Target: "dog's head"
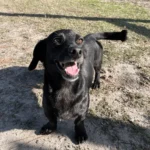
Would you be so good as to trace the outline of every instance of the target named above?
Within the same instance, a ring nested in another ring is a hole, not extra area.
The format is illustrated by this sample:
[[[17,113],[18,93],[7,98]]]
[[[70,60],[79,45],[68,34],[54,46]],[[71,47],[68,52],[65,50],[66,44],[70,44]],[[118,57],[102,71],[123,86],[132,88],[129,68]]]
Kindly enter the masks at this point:
[[[53,67],[53,69],[61,74],[64,79],[68,81],[74,81],[78,78],[81,67],[83,63],[84,56],[82,47],[83,47],[84,40],[83,39],[79,34],[77,34],[71,30],[59,30],[54,32],[47,38],[47,42],[46,61],[46,65],[48,69],[49,73],[51,71],[49,66]]]
[[[34,56],[29,66],[29,70],[34,70],[37,64],[39,60],[40,61],[44,62],[44,64],[48,72],[50,73],[53,71],[57,72],[62,75],[62,77],[66,80],[70,81],[74,81],[78,78],[83,62],[85,54],[85,53],[82,48],[84,43],[84,41],[82,37],[71,30],[67,29],[63,30],[60,30],[56,31],[51,34],[45,39],[40,41],[35,47],[34,52]]]

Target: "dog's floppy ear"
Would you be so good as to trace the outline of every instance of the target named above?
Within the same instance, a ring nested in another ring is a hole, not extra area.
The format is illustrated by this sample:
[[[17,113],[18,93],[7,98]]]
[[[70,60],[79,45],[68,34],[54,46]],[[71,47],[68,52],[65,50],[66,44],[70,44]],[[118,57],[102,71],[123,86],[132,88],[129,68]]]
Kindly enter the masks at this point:
[[[40,41],[39,41],[36,45],[33,52],[33,57],[31,62],[28,68],[29,71],[30,69],[30,71],[35,69],[38,63],[38,61],[41,61],[43,63],[45,60],[46,53],[46,49],[47,39],[45,39]]]

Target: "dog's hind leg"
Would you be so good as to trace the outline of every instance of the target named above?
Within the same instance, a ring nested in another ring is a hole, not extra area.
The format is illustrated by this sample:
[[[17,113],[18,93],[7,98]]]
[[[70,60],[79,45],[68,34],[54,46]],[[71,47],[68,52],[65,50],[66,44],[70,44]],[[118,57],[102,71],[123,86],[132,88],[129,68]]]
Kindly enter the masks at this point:
[[[100,88],[100,71],[101,67],[94,67],[95,72],[95,76],[94,81],[92,87],[92,89]]]
[[[99,50],[97,50],[97,52],[95,56],[94,66],[95,74],[94,83],[93,81],[92,89],[100,88],[100,72],[102,64],[103,49],[100,43],[98,42],[97,42],[99,46]]]

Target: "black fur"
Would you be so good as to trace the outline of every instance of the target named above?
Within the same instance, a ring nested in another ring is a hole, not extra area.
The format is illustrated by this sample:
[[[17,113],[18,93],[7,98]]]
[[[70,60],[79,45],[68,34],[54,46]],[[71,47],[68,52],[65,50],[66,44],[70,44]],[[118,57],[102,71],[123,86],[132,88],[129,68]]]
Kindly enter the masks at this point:
[[[38,63],[38,61],[44,62],[45,58],[46,50],[46,40],[45,39],[40,41],[39,41],[35,47],[33,53],[33,58],[28,68],[30,70],[34,70],[36,67]]]
[[[43,134],[49,134],[57,129],[57,118],[70,119],[74,119],[75,127],[75,137],[77,142],[81,143],[88,138],[86,132],[84,124],[84,119],[85,119],[89,104],[89,87],[99,88],[100,84],[99,79],[100,75],[99,73],[101,68],[103,51],[102,46],[98,40],[102,39],[111,40],[118,40],[125,41],[127,32],[126,30],[119,32],[109,32],[90,34],[82,38],[82,37],[71,30],[64,29],[56,31],[51,34],[45,39],[39,42],[36,46],[34,50],[34,55],[32,60],[29,66],[29,70],[35,69],[38,62],[39,61],[43,62],[45,69],[44,76],[43,99],[43,106],[45,114],[49,121],[47,124],[42,127],[40,133]],[[67,67],[75,68],[74,71],[80,70],[77,74],[73,75],[68,74],[66,70]],[[95,73],[94,83],[92,84],[94,69]]]

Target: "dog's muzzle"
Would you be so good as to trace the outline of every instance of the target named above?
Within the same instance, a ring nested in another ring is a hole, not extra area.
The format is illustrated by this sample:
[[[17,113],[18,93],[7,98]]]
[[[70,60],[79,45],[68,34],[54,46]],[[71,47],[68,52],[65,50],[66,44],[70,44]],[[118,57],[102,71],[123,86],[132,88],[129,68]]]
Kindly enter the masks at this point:
[[[64,64],[64,62],[60,62],[56,60],[55,59],[55,63],[57,68],[61,74],[64,79],[70,82],[73,82],[77,80],[79,75],[80,68],[80,64],[76,61],[65,62]]]

